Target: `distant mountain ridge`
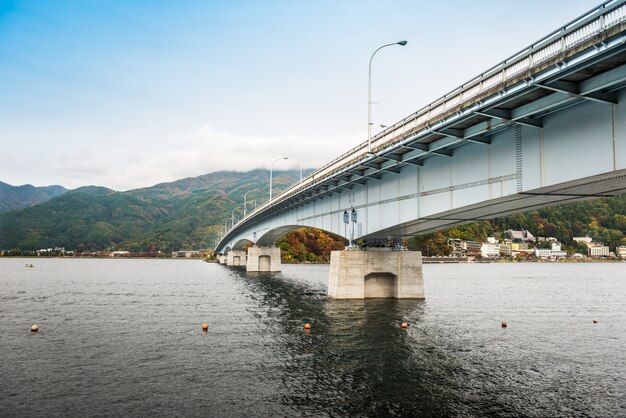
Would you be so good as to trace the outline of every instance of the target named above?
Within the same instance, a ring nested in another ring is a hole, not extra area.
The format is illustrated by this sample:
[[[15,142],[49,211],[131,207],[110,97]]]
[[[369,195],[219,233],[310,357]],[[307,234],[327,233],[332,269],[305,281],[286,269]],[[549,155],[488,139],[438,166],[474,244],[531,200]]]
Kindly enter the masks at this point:
[[[243,196],[247,193],[248,211],[252,210],[255,204],[263,203],[269,197],[269,170],[258,169],[246,172],[222,171],[119,193],[103,187],[88,186],[69,191],[36,206],[0,213],[0,249],[20,248],[26,250],[55,247],[86,250],[119,249],[134,251],[166,251],[184,249],[200,249],[212,246],[226,220],[230,221],[233,215],[239,219],[242,215]],[[285,189],[298,180],[299,172],[293,171],[274,171],[273,186],[275,193]]]
[[[0,181],[0,213],[23,208],[31,207],[66,193],[68,189],[58,185],[47,186],[43,187],[36,187],[29,184],[18,186],[14,186]]]

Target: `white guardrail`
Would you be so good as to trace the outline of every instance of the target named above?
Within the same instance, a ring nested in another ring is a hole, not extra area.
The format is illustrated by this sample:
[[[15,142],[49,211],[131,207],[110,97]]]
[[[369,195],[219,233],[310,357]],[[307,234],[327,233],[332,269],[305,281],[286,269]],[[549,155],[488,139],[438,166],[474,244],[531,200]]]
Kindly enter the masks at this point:
[[[372,138],[372,149],[389,144],[395,139],[399,140],[406,134],[450,109],[459,107],[486,91],[544,63],[552,58],[573,48],[592,37],[625,21],[626,17],[626,0],[612,0],[603,3],[585,14],[577,18],[533,44],[491,68],[480,75],[384,130]],[[265,202],[244,219],[252,218],[272,205],[284,200],[335,173],[347,165],[358,161],[368,153],[368,143],[364,142],[328,163],[276,197],[270,202]],[[242,218],[235,226],[244,221]]]

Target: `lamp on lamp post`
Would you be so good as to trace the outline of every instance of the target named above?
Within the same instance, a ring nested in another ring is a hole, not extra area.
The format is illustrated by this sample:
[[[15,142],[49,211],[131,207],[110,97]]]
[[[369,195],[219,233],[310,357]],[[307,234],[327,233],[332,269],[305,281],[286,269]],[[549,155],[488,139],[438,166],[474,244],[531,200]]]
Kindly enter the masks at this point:
[[[398,42],[383,45],[376,49],[371,56],[369,61],[368,84],[368,153],[372,152],[371,140],[372,122],[372,108],[371,110],[372,100],[371,96],[372,94],[372,85],[371,81],[372,77],[372,61],[376,53],[381,49],[390,46],[396,45],[405,46],[407,43],[406,39]]]
[[[270,194],[269,199],[270,203],[272,200],[272,185],[273,171],[273,167],[276,162],[283,160],[287,160],[289,158],[287,157],[281,157],[272,162],[270,170],[270,175],[269,190]]]

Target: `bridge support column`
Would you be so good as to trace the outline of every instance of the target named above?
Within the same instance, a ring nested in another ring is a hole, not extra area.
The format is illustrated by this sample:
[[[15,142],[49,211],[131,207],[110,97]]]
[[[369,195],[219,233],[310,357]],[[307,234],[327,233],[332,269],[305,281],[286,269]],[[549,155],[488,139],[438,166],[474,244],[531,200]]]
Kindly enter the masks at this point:
[[[218,262],[221,264],[226,264],[227,260],[227,257],[224,255],[220,255],[218,258]]]
[[[330,273],[328,291],[328,296],[337,299],[392,298],[405,299],[424,299],[424,291],[421,253],[414,251],[392,251],[386,248],[372,248],[365,251],[348,250],[331,252]]]
[[[271,246],[253,246],[248,249],[246,268],[247,272],[281,272],[281,259],[280,248]]]
[[[226,265],[232,267],[247,266],[247,259],[246,252],[244,251],[231,250],[228,254],[227,257]]]

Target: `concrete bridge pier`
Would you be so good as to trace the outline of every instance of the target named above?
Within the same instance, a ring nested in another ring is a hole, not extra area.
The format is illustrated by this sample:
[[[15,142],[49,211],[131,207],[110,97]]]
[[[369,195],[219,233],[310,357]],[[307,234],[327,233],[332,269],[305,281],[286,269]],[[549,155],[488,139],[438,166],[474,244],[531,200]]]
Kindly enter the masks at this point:
[[[424,290],[421,253],[414,251],[393,251],[389,248],[369,248],[365,251],[354,250],[332,251],[331,255],[328,296],[337,299],[393,298],[402,299],[424,299]]]
[[[225,265],[227,262],[227,257],[224,255],[220,255],[218,258],[218,262]]]
[[[227,257],[226,265],[232,267],[238,267],[247,265],[247,259],[246,252],[244,251],[231,250],[228,254]]]
[[[281,257],[280,248],[272,246],[253,246],[248,249],[246,268],[247,272],[281,272]]]

